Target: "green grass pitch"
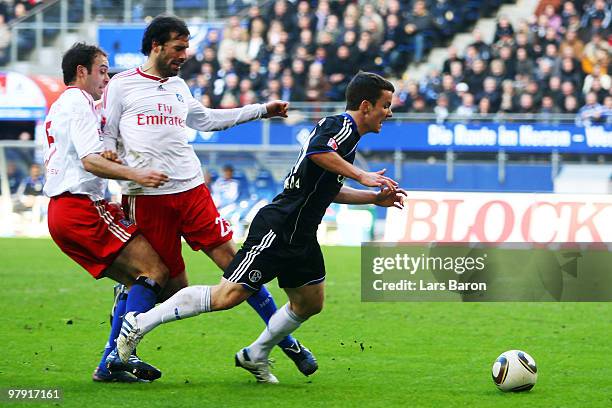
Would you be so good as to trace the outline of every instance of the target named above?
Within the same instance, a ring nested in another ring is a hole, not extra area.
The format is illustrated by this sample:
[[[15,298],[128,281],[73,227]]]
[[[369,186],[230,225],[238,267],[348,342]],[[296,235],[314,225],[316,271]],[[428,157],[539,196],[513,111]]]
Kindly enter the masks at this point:
[[[312,378],[303,377],[279,350],[272,352],[276,362],[274,371],[281,382],[280,386],[258,385],[249,374],[233,366],[233,354],[257,336],[264,325],[246,304],[230,311],[206,315],[161,326],[143,339],[138,354],[164,371],[161,380],[147,384],[94,384],[90,378],[106,339],[113,284],[108,280],[96,282],[56,248],[51,240],[0,239],[1,326],[0,388],[61,387],[65,397],[56,405],[82,407],[105,406],[224,406],[307,406],[514,407],[612,407],[612,344],[609,337],[612,330],[612,305],[608,303],[508,303],[486,304],[448,303],[360,303],[359,248],[325,248],[328,275],[325,311],[305,324],[295,335],[317,355],[321,368]],[[531,392],[520,394],[499,393],[491,380],[490,367],[499,353],[512,348],[524,349],[536,359],[539,369],[538,383]],[[184,250],[191,283],[217,283],[220,274],[204,254]],[[270,286],[279,304],[286,300],[273,281]]]

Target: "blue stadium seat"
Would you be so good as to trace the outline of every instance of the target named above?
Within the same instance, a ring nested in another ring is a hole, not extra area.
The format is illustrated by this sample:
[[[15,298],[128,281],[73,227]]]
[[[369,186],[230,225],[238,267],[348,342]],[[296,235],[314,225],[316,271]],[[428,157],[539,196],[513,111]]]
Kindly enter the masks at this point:
[[[270,172],[266,170],[260,170],[255,179],[250,185],[252,194],[250,194],[258,199],[264,199],[270,201],[280,192],[274,179],[274,178]]]

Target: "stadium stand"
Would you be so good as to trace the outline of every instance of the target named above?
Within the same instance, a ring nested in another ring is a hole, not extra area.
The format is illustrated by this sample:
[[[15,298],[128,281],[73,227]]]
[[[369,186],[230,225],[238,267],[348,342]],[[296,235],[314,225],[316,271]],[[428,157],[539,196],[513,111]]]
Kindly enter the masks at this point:
[[[430,0],[361,2],[345,1],[298,1],[278,0],[251,7],[245,12],[228,18],[222,35],[209,41],[194,53],[183,69],[183,75],[196,95],[213,107],[232,107],[248,102],[284,97],[294,101],[341,101],[349,77],[360,69],[377,72],[409,82],[399,88],[412,88],[411,79],[402,77],[407,64],[422,62],[431,46],[444,44],[458,32],[469,28],[482,16],[492,15],[502,1],[436,1]],[[492,43],[484,42],[480,30],[474,30],[472,43],[463,50],[449,49],[449,57],[440,68],[416,84],[419,89],[407,100],[399,98],[394,109],[399,112],[434,112],[439,94],[446,94],[449,112],[458,110],[460,100],[470,104],[467,110],[478,113],[515,112],[541,112],[543,97],[552,96],[554,104],[545,108],[573,114],[585,105],[586,94],[594,87],[598,105],[589,109],[602,122],[611,116],[604,103],[610,89],[610,26],[612,5],[604,0],[563,2],[542,0],[531,18],[514,27],[508,18],[500,15]],[[31,9],[45,2],[35,1],[1,1],[0,10],[0,44],[0,65],[7,60],[10,41],[7,25],[11,20],[23,18]],[[118,20],[117,11],[123,12],[121,1],[97,0],[93,2],[93,14],[104,21]],[[130,2],[132,22],[159,13],[160,2]],[[174,1],[174,8],[179,15],[206,8],[205,1]],[[33,47],[33,34],[27,30],[19,30],[19,52],[26,52]],[[230,15],[246,8],[250,2],[218,2],[218,7]],[[79,21],[83,13],[82,1],[69,8],[68,21]],[[59,21],[59,12],[45,14],[45,23]],[[495,79],[495,88],[483,92],[483,85],[488,78]],[[512,96],[503,87],[503,80],[512,80]],[[53,36],[55,29],[47,29],[44,38]],[[560,82],[561,92],[548,85]],[[505,102],[501,107],[499,97]]]
[[[204,100],[211,101],[213,106],[221,106],[221,101],[227,99],[227,89],[234,90],[235,74],[245,88],[253,92],[259,101],[285,95],[294,101],[341,101],[349,77],[360,69],[400,77],[410,61],[421,62],[433,44],[441,44],[460,30],[474,22],[482,14],[492,13],[501,2],[471,1],[467,2],[411,1],[365,2],[361,8],[358,2],[342,1],[305,1],[293,2],[279,0],[266,3],[265,7],[251,7],[243,25],[237,17],[229,19],[222,40],[218,43],[212,43],[194,54],[188,64],[190,70],[182,72],[199,96],[208,95]]]
[[[276,99],[290,100],[299,110],[302,102],[309,103],[304,119],[312,121],[343,106],[337,104],[326,110],[321,105],[342,101],[347,82],[359,70],[375,71],[392,79],[397,86],[392,109],[405,121],[427,122],[442,125],[458,123],[477,124],[530,123],[553,125],[570,119],[573,126],[612,125],[612,2],[604,0],[533,0],[533,14],[517,22],[498,12],[505,1],[395,0],[384,1],[320,0],[224,1],[176,0],[172,2],[175,14],[197,22],[203,18],[220,22],[219,29],[209,31],[193,50],[181,71],[194,96],[211,108],[228,108]],[[371,168],[387,168],[390,177],[398,177],[406,188],[425,190],[515,192],[553,192],[555,179],[567,175],[549,155],[463,152],[367,151],[362,154]],[[294,153],[261,159],[261,152],[227,151],[213,154],[198,152],[213,178],[221,172],[221,164],[232,163],[241,189],[235,207],[228,207],[228,218],[241,223],[282,189],[283,172]],[[80,24],[87,13],[98,22],[142,23],[165,9],[166,1],[93,0],[89,13],[78,0],[67,12],[68,21]],[[34,48],[35,30],[26,29],[12,30],[17,21],[32,21],[35,11],[55,2],[51,1],[0,1],[0,67],[11,62],[11,36],[16,36],[20,59]],[[45,14],[44,44],[49,44],[59,34],[60,8]],[[10,187],[26,173],[32,158],[11,166]],[[429,53],[433,47],[447,47],[447,58],[435,66],[428,65]],[[609,162],[609,156],[563,156],[568,161]],[[461,32],[471,32],[471,40],[463,47],[447,46]],[[484,33],[476,23],[483,18],[496,18],[492,33]],[[409,68],[429,66],[423,78],[411,77]]]

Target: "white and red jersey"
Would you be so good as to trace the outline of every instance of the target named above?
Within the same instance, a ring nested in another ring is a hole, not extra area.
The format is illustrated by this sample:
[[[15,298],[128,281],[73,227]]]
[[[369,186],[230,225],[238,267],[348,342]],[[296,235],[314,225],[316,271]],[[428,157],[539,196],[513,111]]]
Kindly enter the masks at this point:
[[[84,170],[81,159],[89,154],[102,152],[104,148],[100,127],[100,116],[95,106],[94,100],[90,94],[76,87],[68,87],[53,104],[45,120],[46,140],[44,155],[46,173],[46,180],[43,191],[46,196],[53,197],[66,192],[89,195],[94,201],[103,199],[107,181]]]
[[[267,112],[264,104],[255,104],[233,109],[210,109],[205,107],[193,97],[185,81],[178,77],[161,78],[144,73],[139,67],[115,75],[107,86],[103,98],[103,131],[105,148],[116,151],[125,164],[131,167],[149,167],[163,172],[171,178],[166,184],[158,188],[145,188],[133,182],[123,182],[123,194],[132,195],[160,195],[186,191],[204,183],[201,164],[193,148],[188,142],[188,134],[187,127],[202,131],[213,131],[226,129],[241,123],[260,118]]]

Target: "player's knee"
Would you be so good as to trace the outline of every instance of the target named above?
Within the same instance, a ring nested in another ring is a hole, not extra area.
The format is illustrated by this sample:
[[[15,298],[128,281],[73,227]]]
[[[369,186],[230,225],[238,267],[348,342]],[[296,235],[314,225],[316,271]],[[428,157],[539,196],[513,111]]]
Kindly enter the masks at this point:
[[[220,269],[225,270],[230,264],[236,254],[236,250],[234,245],[232,241],[229,241],[213,249],[205,252],[215,263]]]
[[[170,271],[158,254],[143,236],[137,236],[130,242],[124,251],[126,251],[126,255],[129,259],[128,264],[136,272],[136,276],[145,276],[153,280],[163,288],[166,284],[170,275]]]
[[[250,294],[248,291],[238,284],[223,284],[223,283],[212,288],[211,293],[211,310],[225,310],[230,309],[246,300]]]
[[[159,262],[154,266],[155,273],[159,278],[157,279],[160,279],[160,283],[164,288],[168,282],[170,278],[170,272],[169,270],[163,262]]]
[[[307,302],[307,303],[303,302],[297,303],[291,303],[291,308],[294,313],[300,318],[307,319],[315,315],[320,313],[323,309],[323,300],[318,301]]]
[[[152,279],[156,281],[160,286],[165,287],[168,282],[170,278],[170,272],[167,266],[163,262],[159,256],[155,256],[150,258],[150,262],[145,267],[145,271],[142,273],[148,276]]]
[[[323,309],[323,302],[319,302],[310,306],[309,311],[309,317],[313,316],[320,313]]]
[[[142,274],[152,279],[163,288],[165,287],[169,279],[169,271],[167,267],[161,262],[153,263],[142,272]]]

